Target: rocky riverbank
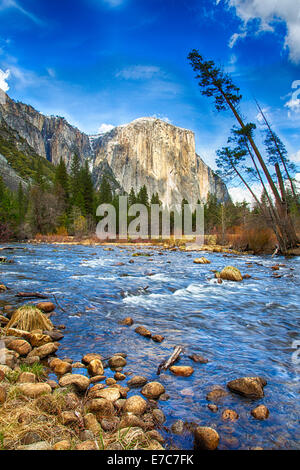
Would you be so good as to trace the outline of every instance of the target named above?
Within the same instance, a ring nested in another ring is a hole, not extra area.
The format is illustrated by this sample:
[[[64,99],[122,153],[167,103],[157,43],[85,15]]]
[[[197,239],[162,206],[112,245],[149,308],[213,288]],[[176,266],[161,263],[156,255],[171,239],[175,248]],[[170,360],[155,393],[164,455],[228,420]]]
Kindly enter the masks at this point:
[[[143,449],[156,450],[181,448],[178,435],[188,436],[189,443],[200,449],[235,448],[263,449],[267,447],[258,444],[254,436],[251,444],[230,435],[234,428],[242,428],[245,433],[255,422],[260,430],[260,422],[267,420],[263,427],[277,416],[269,398],[275,385],[271,380],[264,398],[264,388],[268,384],[257,366],[249,372],[246,360],[244,373],[250,377],[239,377],[239,370],[232,374],[227,373],[208,384],[200,378],[219,365],[209,352],[207,359],[199,354],[199,350],[194,347],[179,357],[179,361],[170,365],[160,377],[155,374],[162,358],[168,359],[168,352],[162,352],[166,343],[176,346],[170,330],[162,330],[163,316],[154,324],[147,322],[147,318],[116,316],[115,322],[110,320],[114,334],[105,343],[105,335],[98,338],[101,342],[96,349],[82,334],[80,355],[75,354],[71,346],[64,354],[64,337],[71,336],[75,340],[72,326],[67,323],[74,301],[74,292],[70,291],[69,306],[53,297],[55,304],[39,297],[45,295],[32,292],[18,292],[12,282],[6,290],[3,277],[1,281],[0,346],[0,447],[4,449],[99,449],[112,450]],[[208,283],[222,290],[229,286],[235,291],[247,292],[248,283],[256,280],[256,271],[262,264],[232,256],[239,268],[226,265],[228,253],[221,254],[222,267],[211,252],[207,257],[190,253],[168,253],[171,257],[184,256],[184,263],[197,272],[197,280],[203,271],[208,273]],[[101,249],[102,257],[112,258],[110,265],[114,271],[124,270],[127,266],[143,266],[150,281],[154,275],[147,266],[148,262],[163,260],[163,248],[157,247],[148,251],[131,247],[129,251],[118,248],[119,256],[113,257],[114,249],[108,246]],[[174,419],[169,421],[170,407],[174,410],[174,384],[184,397],[192,396],[193,390],[189,386],[195,377],[197,381],[197,405],[204,413],[187,421],[191,413],[174,413]],[[268,278],[284,278],[288,271],[286,264],[269,264],[264,268]],[[151,345],[160,359],[152,363],[137,361],[135,356]],[[134,344],[139,344],[134,353],[126,346],[128,337],[134,337]],[[86,262],[87,252],[81,253],[76,263]],[[120,336],[118,346],[114,341],[116,329]],[[34,303],[19,306],[22,298]],[[103,328],[103,317],[100,312],[91,322],[101,319]],[[26,278],[27,288],[33,286],[32,279]],[[25,247],[24,259],[30,256]],[[93,310],[91,303],[85,311]],[[147,293],[140,297],[147,301]],[[64,307],[68,312],[63,319]],[[56,256],[58,250],[50,248]],[[34,260],[41,261],[34,253]],[[45,277],[45,281],[49,286],[49,279]],[[92,261],[95,253],[90,252]],[[63,320],[67,326],[60,325]],[[94,329],[101,331],[99,325]]]
[[[1,330],[0,401],[0,445],[2,449],[33,450],[98,450],[120,450],[127,449],[162,450],[164,439],[158,430],[165,420],[164,415],[158,406],[158,400],[165,392],[163,385],[158,382],[148,382],[145,377],[137,376],[128,377],[126,373],[126,354],[121,352],[103,360],[100,354],[87,353],[80,362],[75,363],[69,358],[59,359],[56,355],[63,337],[63,326],[54,327],[48,317],[54,309],[52,302],[43,302],[34,307],[27,306],[17,309],[13,314],[9,307],[5,309],[6,314],[0,317]],[[13,328],[22,322],[30,326],[35,318],[36,323],[30,331]],[[138,389],[142,395],[132,395],[127,399],[128,392],[133,388]],[[87,375],[77,374],[76,369],[87,369]],[[46,324],[49,330],[37,328],[39,322],[43,328]],[[128,378],[126,386],[121,385]]]

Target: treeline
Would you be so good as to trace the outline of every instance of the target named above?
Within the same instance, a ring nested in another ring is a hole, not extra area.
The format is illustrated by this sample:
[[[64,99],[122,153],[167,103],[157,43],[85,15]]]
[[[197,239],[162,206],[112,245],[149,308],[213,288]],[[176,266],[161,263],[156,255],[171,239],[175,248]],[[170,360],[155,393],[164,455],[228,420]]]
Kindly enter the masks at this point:
[[[69,173],[63,158],[54,169],[53,177],[49,178],[42,169],[36,173],[27,187],[20,183],[17,192],[10,191],[5,185],[0,175],[0,241],[15,239],[29,239],[40,233],[44,235],[51,234],[81,236],[94,233],[98,219],[96,216],[96,209],[100,204],[107,203],[114,205],[118,218],[120,192],[114,191],[113,186],[107,176],[103,175],[99,190],[94,189],[91,172],[87,161],[82,165],[78,155],[73,156]],[[128,206],[138,203],[146,205],[148,208],[150,204],[162,204],[157,193],[149,196],[145,184],[136,194],[133,187],[128,195]]]

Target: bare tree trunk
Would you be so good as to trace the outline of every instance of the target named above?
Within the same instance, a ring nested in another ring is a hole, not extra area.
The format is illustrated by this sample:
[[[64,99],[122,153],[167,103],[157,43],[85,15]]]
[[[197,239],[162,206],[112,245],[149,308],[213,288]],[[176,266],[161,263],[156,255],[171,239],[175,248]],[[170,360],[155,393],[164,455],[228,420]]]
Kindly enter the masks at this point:
[[[286,215],[284,206],[277,188],[265,163],[263,158],[258,149],[252,137],[246,133],[245,134],[261,166],[269,185],[272,190],[276,203],[278,214],[278,219],[281,220],[280,229],[282,236],[282,240],[278,240],[282,252],[286,253],[289,248],[295,248],[298,244],[298,239],[291,219],[289,214]],[[246,131],[246,127],[242,119],[234,106],[228,97],[224,92],[221,86],[217,82],[216,85],[226,102],[236,118],[242,129]]]

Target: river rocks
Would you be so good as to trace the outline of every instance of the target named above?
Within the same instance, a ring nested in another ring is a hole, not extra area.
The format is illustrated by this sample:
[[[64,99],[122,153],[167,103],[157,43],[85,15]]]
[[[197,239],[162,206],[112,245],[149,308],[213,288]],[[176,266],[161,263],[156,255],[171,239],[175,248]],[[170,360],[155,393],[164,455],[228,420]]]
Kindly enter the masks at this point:
[[[165,440],[163,436],[156,430],[151,430],[146,432],[146,436],[152,440],[159,442],[160,444],[164,442]]]
[[[121,323],[119,324],[126,326],[132,326],[134,322],[132,318],[131,317],[127,317],[119,322]]]
[[[165,391],[165,389],[163,385],[158,382],[150,382],[146,384],[141,391],[142,394],[147,398],[154,399],[158,399]]]
[[[18,388],[22,394],[30,398],[36,398],[42,395],[46,394],[50,394],[52,391],[51,386],[45,383],[26,383],[24,384],[19,384]]]
[[[120,392],[118,389],[118,388],[113,387],[109,387],[101,390],[98,390],[97,395],[98,397],[103,398],[112,402],[114,402],[120,398],[121,396]]]
[[[52,449],[58,451],[63,451],[70,450],[71,448],[71,442],[68,440],[63,440],[58,442],[53,445]]]
[[[227,266],[220,272],[219,277],[224,280],[234,281],[239,282],[243,280],[243,278],[239,269],[231,266]]]
[[[94,359],[90,361],[88,365],[88,371],[91,376],[102,376],[104,372],[104,370],[102,362],[100,359]]]
[[[111,386],[116,384],[118,382],[113,378],[107,378],[105,382],[107,384],[105,385]]]
[[[10,320],[6,317],[2,315],[0,315],[0,324],[2,325],[6,325],[9,321]]]
[[[121,356],[115,355],[110,358],[108,362],[110,368],[112,369],[123,368],[125,365],[126,367],[127,362],[125,358]]]
[[[122,381],[126,379],[126,375],[119,372],[116,372],[114,375],[114,379],[117,381]]]
[[[187,356],[196,363],[198,363],[205,364],[209,362],[208,359],[207,359],[200,355],[196,354],[191,354],[193,355]]]
[[[85,392],[88,387],[89,387],[90,381],[87,377],[79,374],[67,374],[62,377],[59,381],[59,385],[62,387],[69,386],[69,385],[73,386],[80,392]]]
[[[198,258],[194,259],[193,263],[198,264],[210,264],[211,262],[207,259],[204,257],[200,257],[202,258]]]
[[[104,381],[106,378],[106,376],[102,375],[98,375],[90,378],[90,382],[91,384],[95,384],[99,382]]]
[[[96,436],[100,433],[101,429],[101,427],[94,414],[90,413],[89,413],[84,416],[84,425],[86,429],[90,431]]]
[[[61,414],[61,418],[62,424],[67,425],[69,425],[77,422],[78,420],[78,418],[75,412],[73,411],[63,411]]]
[[[130,388],[138,388],[144,386],[147,382],[147,378],[146,378],[142,376],[135,376],[131,378],[127,383]]]
[[[165,338],[163,336],[159,335],[154,335],[150,338],[152,338],[152,340],[158,343],[162,343],[163,342]]]
[[[55,310],[55,305],[51,302],[40,302],[35,306],[38,308],[43,312],[45,313],[49,313]]]
[[[106,432],[115,432],[117,429],[120,423],[120,419],[117,417],[112,417],[108,418],[104,418],[100,420],[101,428]]]
[[[136,414],[129,413],[122,416],[119,426],[120,429],[124,428],[133,427],[139,427],[143,429],[144,429],[145,425],[145,424],[142,418],[135,415]]]
[[[218,411],[218,406],[214,404],[208,404],[207,406],[209,410],[215,413]]]
[[[54,373],[61,376],[71,372],[72,370],[72,365],[69,363],[61,360],[57,358],[56,358],[50,362],[50,366]]]
[[[183,434],[184,430],[184,422],[182,420],[178,420],[172,424],[171,427],[171,431],[175,434],[179,435]]]
[[[39,347],[51,342],[52,342],[52,338],[48,335],[39,333],[31,333],[29,338],[30,344],[34,347]]]
[[[164,414],[159,408],[153,410],[152,414],[156,422],[160,424],[163,424],[166,419]]]
[[[98,421],[102,419],[102,417],[109,416],[113,416],[115,413],[114,407],[112,401],[108,400],[104,398],[97,398],[90,400],[88,403],[87,408],[89,412],[96,413]]]
[[[88,390],[88,398],[101,398],[101,395],[99,395],[99,392],[105,388],[105,385],[103,384],[97,384]]]
[[[250,398],[254,398],[256,399],[264,397],[264,392],[263,388],[266,384],[265,380],[259,377],[244,377],[228,382],[227,386],[232,392],[237,393],[243,396]]]
[[[256,419],[260,420],[264,420],[268,418],[269,414],[269,412],[268,408],[264,405],[259,405],[251,411],[251,415]]]
[[[217,385],[218,386],[214,386],[211,391],[207,394],[206,399],[209,401],[218,401],[228,395],[228,392],[223,388],[222,387]]]
[[[19,339],[17,339],[10,342],[9,343],[7,347],[12,350],[13,350],[22,356],[26,356],[30,353],[32,349],[29,343],[25,340]]]
[[[51,447],[49,443],[45,441],[42,441],[28,445],[24,445],[17,447],[17,450],[36,451],[46,451],[51,450]]]
[[[235,411],[230,409],[227,409],[223,411],[222,415],[222,419],[228,421],[236,421],[239,417],[239,416]]]
[[[26,433],[21,440],[21,444],[24,445],[35,444],[33,443],[41,442],[41,436],[35,432],[31,431],[30,431]]]
[[[214,450],[218,448],[220,438],[218,433],[213,428],[207,427],[200,427],[200,426],[195,429],[194,436],[194,446],[196,450]]]
[[[138,416],[144,414],[147,408],[147,404],[145,400],[141,397],[137,395],[131,397],[127,399],[123,407],[123,411],[127,413],[132,413]]]
[[[19,375],[18,379],[18,383],[35,383],[36,381],[36,377],[34,373],[28,372],[23,372]]]
[[[6,399],[6,393],[7,395],[6,388],[4,386],[0,385],[0,405],[4,403]]]
[[[89,353],[84,356],[83,355],[82,362],[83,364],[87,364],[88,365],[91,361],[96,359],[101,360],[102,360],[102,356],[99,354],[93,353]]]
[[[30,352],[30,356],[37,356],[41,359],[45,358],[51,355],[55,354],[58,349],[58,345],[54,343],[48,343],[44,345],[34,349]]]
[[[191,376],[194,372],[194,370],[192,367],[188,366],[172,366],[171,365],[170,370],[174,375],[178,376],[187,377]]]
[[[84,429],[86,430],[81,430],[79,434],[79,439],[84,442],[86,441],[93,440],[95,437],[92,431],[88,430]]]
[[[99,450],[99,448],[96,441],[90,440],[83,442],[82,443],[77,445],[75,449],[75,450],[82,451],[86,451]]]
[[[151,338],[151,332],[149,330],[142,326],[140,326],[135,329],[135,332],[144,337]]]
[[[58,341],[59,341],[64,338],[64,334],[60,331],[58,329],[54,329],[50,331],[48,330],[44,330],[43,333],[45,335],[49,337],[50,337],[51,341],[55,342]]]

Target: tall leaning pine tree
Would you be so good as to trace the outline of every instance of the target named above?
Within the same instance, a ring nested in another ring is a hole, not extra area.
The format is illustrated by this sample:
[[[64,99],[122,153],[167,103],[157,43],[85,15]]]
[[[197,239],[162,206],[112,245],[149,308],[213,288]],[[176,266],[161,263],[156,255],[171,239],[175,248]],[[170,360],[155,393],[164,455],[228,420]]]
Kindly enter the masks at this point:
[[[278,232],[280,235],[278,242],[281,252],[286,253],[288,249],[298,246],[298,240],[293,222],[289,214],[286,209],[285,201],[283,201],[279,190],[263,157],[256,144],[252,133],[247,132],[247,123],[245,123],[240,111],[239,107],[242,97],[240,90],[232,81],[231,77],[220,68],[211,60],[205,60],[196,49],[191,51],[188,58],[195,73],[196,71],[196,78],[201,89],[202,95],[214,98],[215,102],[215,107],[218,112],[223,111],[230,110],[247,137],[249,144],[269,186],[274,199],[277,213],[276,220]]]

